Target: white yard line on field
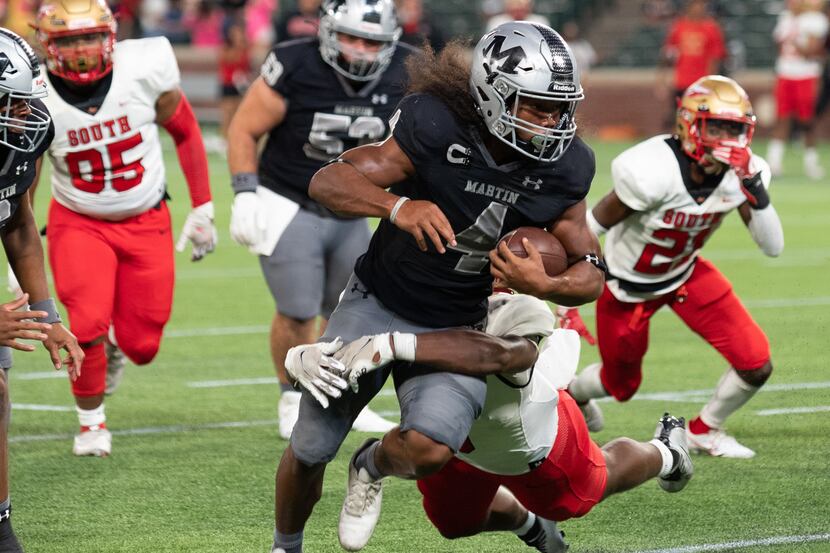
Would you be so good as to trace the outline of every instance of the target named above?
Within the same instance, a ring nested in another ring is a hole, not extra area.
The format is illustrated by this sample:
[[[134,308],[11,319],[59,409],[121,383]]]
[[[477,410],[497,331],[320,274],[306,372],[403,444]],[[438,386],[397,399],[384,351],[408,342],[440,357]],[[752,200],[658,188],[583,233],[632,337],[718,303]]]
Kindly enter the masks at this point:
[[[200,381],[188,382],[186,385],[191,388],[212,388],[249,385],[271,385],[280,383],[277,377],[263,377],[261,378],[248,378],[224,380],[218,380]]]
[[[75,411],[74,407],[68,406],[44,405],[38,404],[12,403],[12,409],[17,410],[34,411],[57,412],[70,412]]]
[[[740,540],[728,542],[693,545],[662,549],[655,549],[638,552],[640,553],[693,553],[706,552],[729,551],[751,547],[796,544],[830,541],[830,533],[823,533],[821,534],[795,535],[789,536],[776,536],[751,540]]]
[[[691,403],[705,401],[709,399],[715,389],[700,389],[696,390],[665,392],[643,393],[635,395],[631,400],[652,401],[688,402]],[[830,388],[830,381],[820,381],[818,382],[808,382],[780,384],[768,384],[760,388],[759,392],[785,392],[810,389],[825,389]],[[606,402],[614,401],[612,398],[602,398],[597,401]]]
[[[265,426],[272,426],[276,428],[278,421],[273,419],[271,420],[237,421],[187,425],[178,425],[117,430],[110,430],[114,436],[135,436],[186,433],[206,430],[247,428]],[[22,435],[9,437],[9,443],[68,440],[73,438],[75,434],[40,434],[38,435]]]
[[[12,371],[12,377],[17,380],[33,380],[56,379],[66,379],[67,377],[66,373],[62,371],[53,370],[49,371],[26,372]]]
[[[783,408],[765,409],[756,411],[755,414],[762,416],[769,416],[789,414],[807,414],[823,412],[830,412],[830,406],[814,406],[812,407],[803,407]]]

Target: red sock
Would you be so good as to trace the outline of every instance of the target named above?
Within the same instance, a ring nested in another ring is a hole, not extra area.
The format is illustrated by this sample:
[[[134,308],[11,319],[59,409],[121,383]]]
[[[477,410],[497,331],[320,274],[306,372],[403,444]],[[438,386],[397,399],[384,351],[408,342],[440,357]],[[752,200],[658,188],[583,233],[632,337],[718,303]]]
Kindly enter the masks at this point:
[[[72,383],[72,391],[75,396],[88,397],[103,394],[105,388],[107,363],[103,341],[91,347],[83,347],[85,358],[82,365],[80,377]]]
[[[709,432],[712,428],[707,425],[703,422],[699,416],[689,422],[689,431],[694,434],[704,434]]]

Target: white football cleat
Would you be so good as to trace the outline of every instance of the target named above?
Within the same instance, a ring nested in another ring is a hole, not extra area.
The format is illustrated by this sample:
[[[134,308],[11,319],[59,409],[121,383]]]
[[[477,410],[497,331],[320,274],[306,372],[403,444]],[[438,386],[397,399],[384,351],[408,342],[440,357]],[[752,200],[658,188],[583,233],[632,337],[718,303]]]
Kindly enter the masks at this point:
[[[392,422],[385,419],[366,406],[359,414],[352,425],[352,430],[362,432],[385,433],[396,427],[397,423]]]
[[[289,440],[294,427],[298,418],[300,402],[302,396],[301,392],[295,391],[282,391],[278,405],[279,434],[282,439]]]
[[[123,377],[126,364],[126,357],[122,351],[116,346],[107,341],[105,344],[105,349],[107,364],[105,395],[111,395],[119,385]]]
[[[671,493],[678,492],[684,488],[693,475],[694,470],[687,443],[687,433],[685,427],[685,421],[682,417],[678,419],[667,413],[658,421],[654,437],[661,442],[670,450],[675,461],[672,472],[666,476],[658,477],[658,484],[664,490]]]
[[[586,423],[587,427],[590,432],[600,432],[604,427],[604,416],[601,408],[594,399],[591,399],[586,402],[578,405]]]
[[[112,436],[109,430],[104,427],[100,427],[80,432],[74,439],[73,450],[73,454],[77,456],[90,456],[105,457],[110,455],[112,447]]]
[[[749,459],[755,457],[755,452],[749,448],[741,444],[732,436],[727,434],[722,430],[713,429],[704,434],[696,434],[689,431],[687,437],[690,450],[696,453],[706,454],[717,457]]]
[[[823,168],[817,163],[804,163],[804,170],[805,174],[809,179],[818,181],[823,180],[825,176],[825,172]]]
[[[348,551],[359,551],[367,544],[372,535],[380,515],[382,499],[382,480],[373,480],[364,467],[357,471],[354,463],[357,455],[367,447],[377,440],[373,438],[366,440],[363,444],[355,453],[350,461],[346,496],[341,510],[338,528],[338,535],[341,546]]]

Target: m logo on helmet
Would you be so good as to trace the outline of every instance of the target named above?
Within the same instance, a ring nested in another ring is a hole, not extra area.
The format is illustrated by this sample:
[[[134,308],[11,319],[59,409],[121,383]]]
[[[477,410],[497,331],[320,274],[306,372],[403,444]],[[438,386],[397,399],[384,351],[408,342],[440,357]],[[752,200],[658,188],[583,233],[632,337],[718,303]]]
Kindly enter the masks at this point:
[[[505,60],[497,69],[503,73],[513,74],[517,73],[516,69],[519,64],[526,59],[526,55],[524,51],[521,47],[517,46],[508,49],[503,52],[501,48],[505,40],[505,36],[497,35],[493,39],[483,50],[483,54],[485,57],[489,55],[491,60],[496,61]]]
[[[17,74],[18,70],[15,68],[6,54],[0,51],[0,81],[6,80],[7,76],[11,77]]]

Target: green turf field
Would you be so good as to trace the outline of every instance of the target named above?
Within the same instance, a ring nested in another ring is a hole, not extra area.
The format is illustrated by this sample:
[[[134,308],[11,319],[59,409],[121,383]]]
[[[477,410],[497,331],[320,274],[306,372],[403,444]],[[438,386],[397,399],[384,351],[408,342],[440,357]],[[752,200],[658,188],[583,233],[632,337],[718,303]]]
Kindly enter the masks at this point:
[[[107,401],[108,425],[115,433],[111,458],[73,458],[70,442],[78,424],[65,376],[52,374],[45,351],[17,355],[10,382],[14,405],[10,450],[15,529],[29,553],[125,552],[263,553],[269,551],[273,527],[273,481],[275,466],[286,443],[278,438],[275,424],[278,387],[274,384],[266,334],[274,307],[260,274],[257,260],[230,240],[228,230],[231,197],[224,159],[210,158],[220,240],[218,251],[196,265],[179,253],[175,304],[161,352],[151,366],[130,367],[118,393]],[[799,178],[800,158],[790,153],[790,175],[775,182],[772,197],[784,223],[787,245],[780,259],[767,259],[757,250],[736,214],[729,217],[704,250],[729,278],[772,342],[775,371],[766,389],[729,421],[729,430],[759,454],[752,460],[725,460],[696,457],[696,475],[684,492],[669,496],[652,483],[603,503],[582,519],[562,524],[573,552],[692,551],[730,551],[739,546],[704,549],[696,546],[824,534],[810,542],[740,548],[740,552],[830,552],[830,370],[828,363],[830,240],[830,182],[810,183]],[[641,395],[671,392],[660,399],[636,398],[627,404],[604,403],[608,428],[596,437],[600,444],[622,434],[646,441],[664,410],[687,417],[695,415],[727,365],[669,312],[656,316]],[[388,480],[381,521],[366,552],[476,552],[528,551],[512,534],[492,534],[453,542],[442,539],[426,520],[413,482]],[[323,496],[306,531],[306,552],[340,552],[336,532],[349,455],[365,436],[353,433],[329,468]],[[177,233],[190,206],[174,153],[166,148],[174,222]],[[599,171],[590,197],[595,201],[609,189],[609,160],[627,145],[595,143]],[[397,404],[389,388],[371,405],[395,418]],[[37,201],[38,222],[44,222],[49,186],[42,186]],[[218,386],[208,381],[259,379],[245,384]],[[596,349],[585,345],[582,364],[597,359]],[[775,409],[803,409],[810,412],[775,414]],[[588,308],[582,310],[590,326],[594,322]],[[821,152],[830,167],[830,147]]]

